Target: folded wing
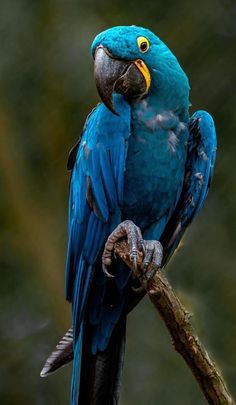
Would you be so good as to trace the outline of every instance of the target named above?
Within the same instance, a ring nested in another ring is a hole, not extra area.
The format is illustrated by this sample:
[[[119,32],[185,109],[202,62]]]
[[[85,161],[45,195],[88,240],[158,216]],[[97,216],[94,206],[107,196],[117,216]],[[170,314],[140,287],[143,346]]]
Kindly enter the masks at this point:
[[[191,118],[189,127],[190,133],[188,144],[188,152],[184,183],[183,188],[178,203],[174,212],[166,227],[165,231],[161,239],[164,249],[164,258],[163,265],[167,265],[166,264],[177,247],[186,229],[198,212],[202,207],[212,180],[216,154],[217,143],[214,122],[210,114],[204,111],[197,111]]]

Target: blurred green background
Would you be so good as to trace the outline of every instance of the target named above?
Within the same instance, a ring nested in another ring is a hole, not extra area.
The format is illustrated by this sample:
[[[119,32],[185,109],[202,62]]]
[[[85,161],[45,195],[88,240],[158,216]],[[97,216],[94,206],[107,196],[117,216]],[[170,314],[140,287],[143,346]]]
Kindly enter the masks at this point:
[[[203,211],[187,233],[184,245],[168,267],[168,275],[188,310],[194,313],[193,321],[201,338],[220,366],[231,390],[236,397],[236,212],[235,152],[236,148],[236,66],[236,1],[220,0],[184,0],[180,2],[157,0],[136,1],[132,0],[79,0],[2,0],[0,7],[0,157],[1,211],[0,244],[1,258],[0,315],[1,325],[0,404],[60,405],[68,403],[70,366],[48,379],[40,379],[39,372],[47,356],[70,323],[70,307],[64,300],[64,268],[66,248],[68,175],[66,165],[68,152],[80,133],[87,114],[98,101],[93,78],[93,65],[89,50],[90,43],[97,33],[113,25],[135,24],[149,27],[165,41],[177,57],[190,79],[192,111],[202,108],[213,114],[217,128],[219,144],[217,163],[213,185]],[[180,357],[173,349],[170,338],[152,305],[145,299],[129,317],[126,354],[121,405],[177,405],[204,404],[205,402],[195,381]]]

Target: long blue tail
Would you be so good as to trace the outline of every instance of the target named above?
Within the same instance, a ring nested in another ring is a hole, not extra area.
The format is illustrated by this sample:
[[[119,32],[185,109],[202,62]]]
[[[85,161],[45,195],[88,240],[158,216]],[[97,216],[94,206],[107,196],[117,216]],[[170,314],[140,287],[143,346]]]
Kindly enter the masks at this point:
[[[112,334],[109,344],[105,351],[93,355],[91,349],[91,326],[85,323],[81,328],[80,333],[74,351],[74,358],[72,379],[71,388],[71,405],[117,405],[119,399],[121,383],[121,375],[123,366],[125,342],[126,317],[122,317],[115,327]]]

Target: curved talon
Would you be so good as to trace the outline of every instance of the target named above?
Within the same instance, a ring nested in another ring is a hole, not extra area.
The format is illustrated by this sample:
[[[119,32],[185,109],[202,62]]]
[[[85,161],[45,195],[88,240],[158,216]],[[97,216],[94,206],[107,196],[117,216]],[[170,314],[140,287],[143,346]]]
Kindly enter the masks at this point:
[[[141,243],[141,249],[143,254],[145,255],[146,253],[146,249],[144,240],[142,240]]]
[[[132,291],[135,291],[133,292],[138,293],[144,291],[145,289],[143,285],[139,286],[141,287],[131,287]]]
[[[148,261],[144,261],[142,264],[142,269],[144,273],[146,272],[150,263]]]
[[[161,267],[154,267],[151,269],[143,275],[143,280],[145,280],[145,282],[149,282],[148,281],[153,278],[156,273],[160,268]]]
[[[130,255],[130,259],[133,263],[134,268],[135,272],[136,273],[137,273],[137,269],[138,261],[137,252],[132,252]]]
[[[147,281],[151,279],[159,269],[160,269],[163,255],[163,251],[161,243],[158,241],[152,240],[148,240],[146,241],[145,242],[145,250],[146,250],[143,261],[142,266],[142,276],[143,280]]]
[[[108,272],[106,265],[103,264],[102,267],[103,271],[106,276],[110,278],[114,278],[115,276]]]

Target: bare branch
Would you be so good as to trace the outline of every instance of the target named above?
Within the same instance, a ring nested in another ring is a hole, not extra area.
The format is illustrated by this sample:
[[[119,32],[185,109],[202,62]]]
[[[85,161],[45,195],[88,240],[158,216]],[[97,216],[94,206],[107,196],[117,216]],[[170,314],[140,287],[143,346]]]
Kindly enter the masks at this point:
[[[184,359],[198,382],[203,393],[209,404],[214,405],[233,405],[233,400],[219,371],[215,363],[210,357],[194,331],[189,319],[189,314],[178,299],[162,271],[158,271],[154,277],[147,284],[143,284],[151,301],[154,305],[161,316],[171,336],[175,349]],[[129,246],[125,239],[115,245],[115,252],[133,271],[132,262],[129,257]],[[138,263],[139,269],[142,262],[142,254],[140,254]]]

